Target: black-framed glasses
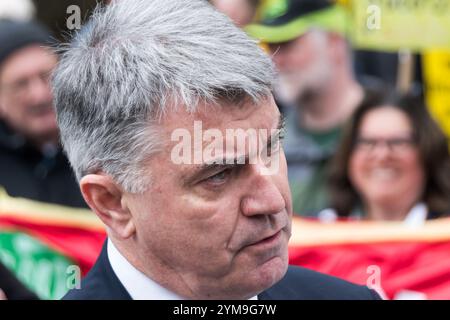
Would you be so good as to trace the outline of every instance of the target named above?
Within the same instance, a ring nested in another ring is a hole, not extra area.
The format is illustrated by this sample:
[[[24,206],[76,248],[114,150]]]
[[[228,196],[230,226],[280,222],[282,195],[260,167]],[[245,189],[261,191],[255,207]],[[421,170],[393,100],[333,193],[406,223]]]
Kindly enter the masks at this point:
[[[375,150],[379,145],[386,146],[392,152],[399,152],[407,150],[416,145],[416,141],[410,136],[408,137],[403,137],[381,138],[357,137],[355,144],[355,148],[358,150],[371,152]]]

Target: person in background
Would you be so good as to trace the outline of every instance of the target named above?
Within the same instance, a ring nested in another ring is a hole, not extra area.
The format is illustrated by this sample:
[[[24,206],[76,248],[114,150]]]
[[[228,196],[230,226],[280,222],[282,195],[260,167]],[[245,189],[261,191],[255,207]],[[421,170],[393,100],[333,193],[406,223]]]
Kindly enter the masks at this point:
[[[355,79],[352,68],[351,50],[344,34],[347,26],[345,9],[331,1],[323,0],[276,0],[272,7],[268,6],[260,22],[248,26],[246,30],[249,34],[267,43],[280,75],[278,86],[275,91],[277,100],[286,117],[287,130],[284,145],[289,171],[289,180],[292,192],[295,213],[307,216],[314,216],[329,205],[329,199],[326,187],[326,176],[330,161],[339,141],[342,126],[352,114],[364,96],[364,89]]]
[[[243,27],[252,22],[257,10],[260,0],[208,0],[212,5],[217,8],[217,10],[225,14],[239,27]]]
[[[33,22],[22,22],[2,19],[0,23],[0,174],[0,185],[12,196],[22,197],[46,202],[78,207],[86,207],[78,186],[71,170],[70,166],[59,145],[59,134],[52,100],[53,98],[49,82],[50,76],[57,62],[57,56],[45,46],[49,45],[50,33],[42,26]]]
[[[386,94],[374,92],[367,96],[356,111],[343,136],[342,143],[337,152],[331,167],[329,184],[332,208],[322,211],[320,216],[327,220],[339,217],[349,217],[380,221],[404,221],[408,224],[419,225],[426,220],[450,215],[450,159],[447,140],[443,133],[429,114],[421,99],[410,95]]]

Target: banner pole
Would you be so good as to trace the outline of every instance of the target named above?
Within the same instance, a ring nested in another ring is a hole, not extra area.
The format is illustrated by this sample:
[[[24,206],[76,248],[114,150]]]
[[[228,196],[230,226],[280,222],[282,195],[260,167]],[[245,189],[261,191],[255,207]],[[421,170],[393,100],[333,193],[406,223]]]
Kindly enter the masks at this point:
[[[410,49],[404,49],[398,51],[398,57],[397,80],[396,87],[397,91],[401,93],[406,93],[410,91],[414,77],[414,57]]]

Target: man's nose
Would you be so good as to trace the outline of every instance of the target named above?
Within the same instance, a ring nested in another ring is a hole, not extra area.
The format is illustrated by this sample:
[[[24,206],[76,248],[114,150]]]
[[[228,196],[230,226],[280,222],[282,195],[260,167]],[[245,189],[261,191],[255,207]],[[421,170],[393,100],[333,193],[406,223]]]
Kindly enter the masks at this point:
[[[286,205],[285,201],[275,181],[276,175],[267,175],[263,174],[263,170],[261,170],[260,165],[252,165],[252,179],[249,185],[248,194],[241,201],[241,209],[243,214],[247,216],[260,215],[269,215],[278,213],[285,209]]]

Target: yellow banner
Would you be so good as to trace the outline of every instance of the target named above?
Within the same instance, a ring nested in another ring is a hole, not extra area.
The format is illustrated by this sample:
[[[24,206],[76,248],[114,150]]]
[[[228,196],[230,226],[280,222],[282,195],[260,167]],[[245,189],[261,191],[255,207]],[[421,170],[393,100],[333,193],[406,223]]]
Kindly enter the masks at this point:
[[[437,47],[450,49],[450,0],[349,0],[351,3],[351,8],[354,20],[354,26],[352,36],[354,44],[357,48],[372,49],[386,51],[397,51],[400,49],[408,49],[418,52],[430,48]]]
[[[446,50],[434,50],[426,51],[423,55],[423,71],[424,81],[426,88],[425,92],[427,101],[430,111],[448,136],[450,137],[450,49]]]

